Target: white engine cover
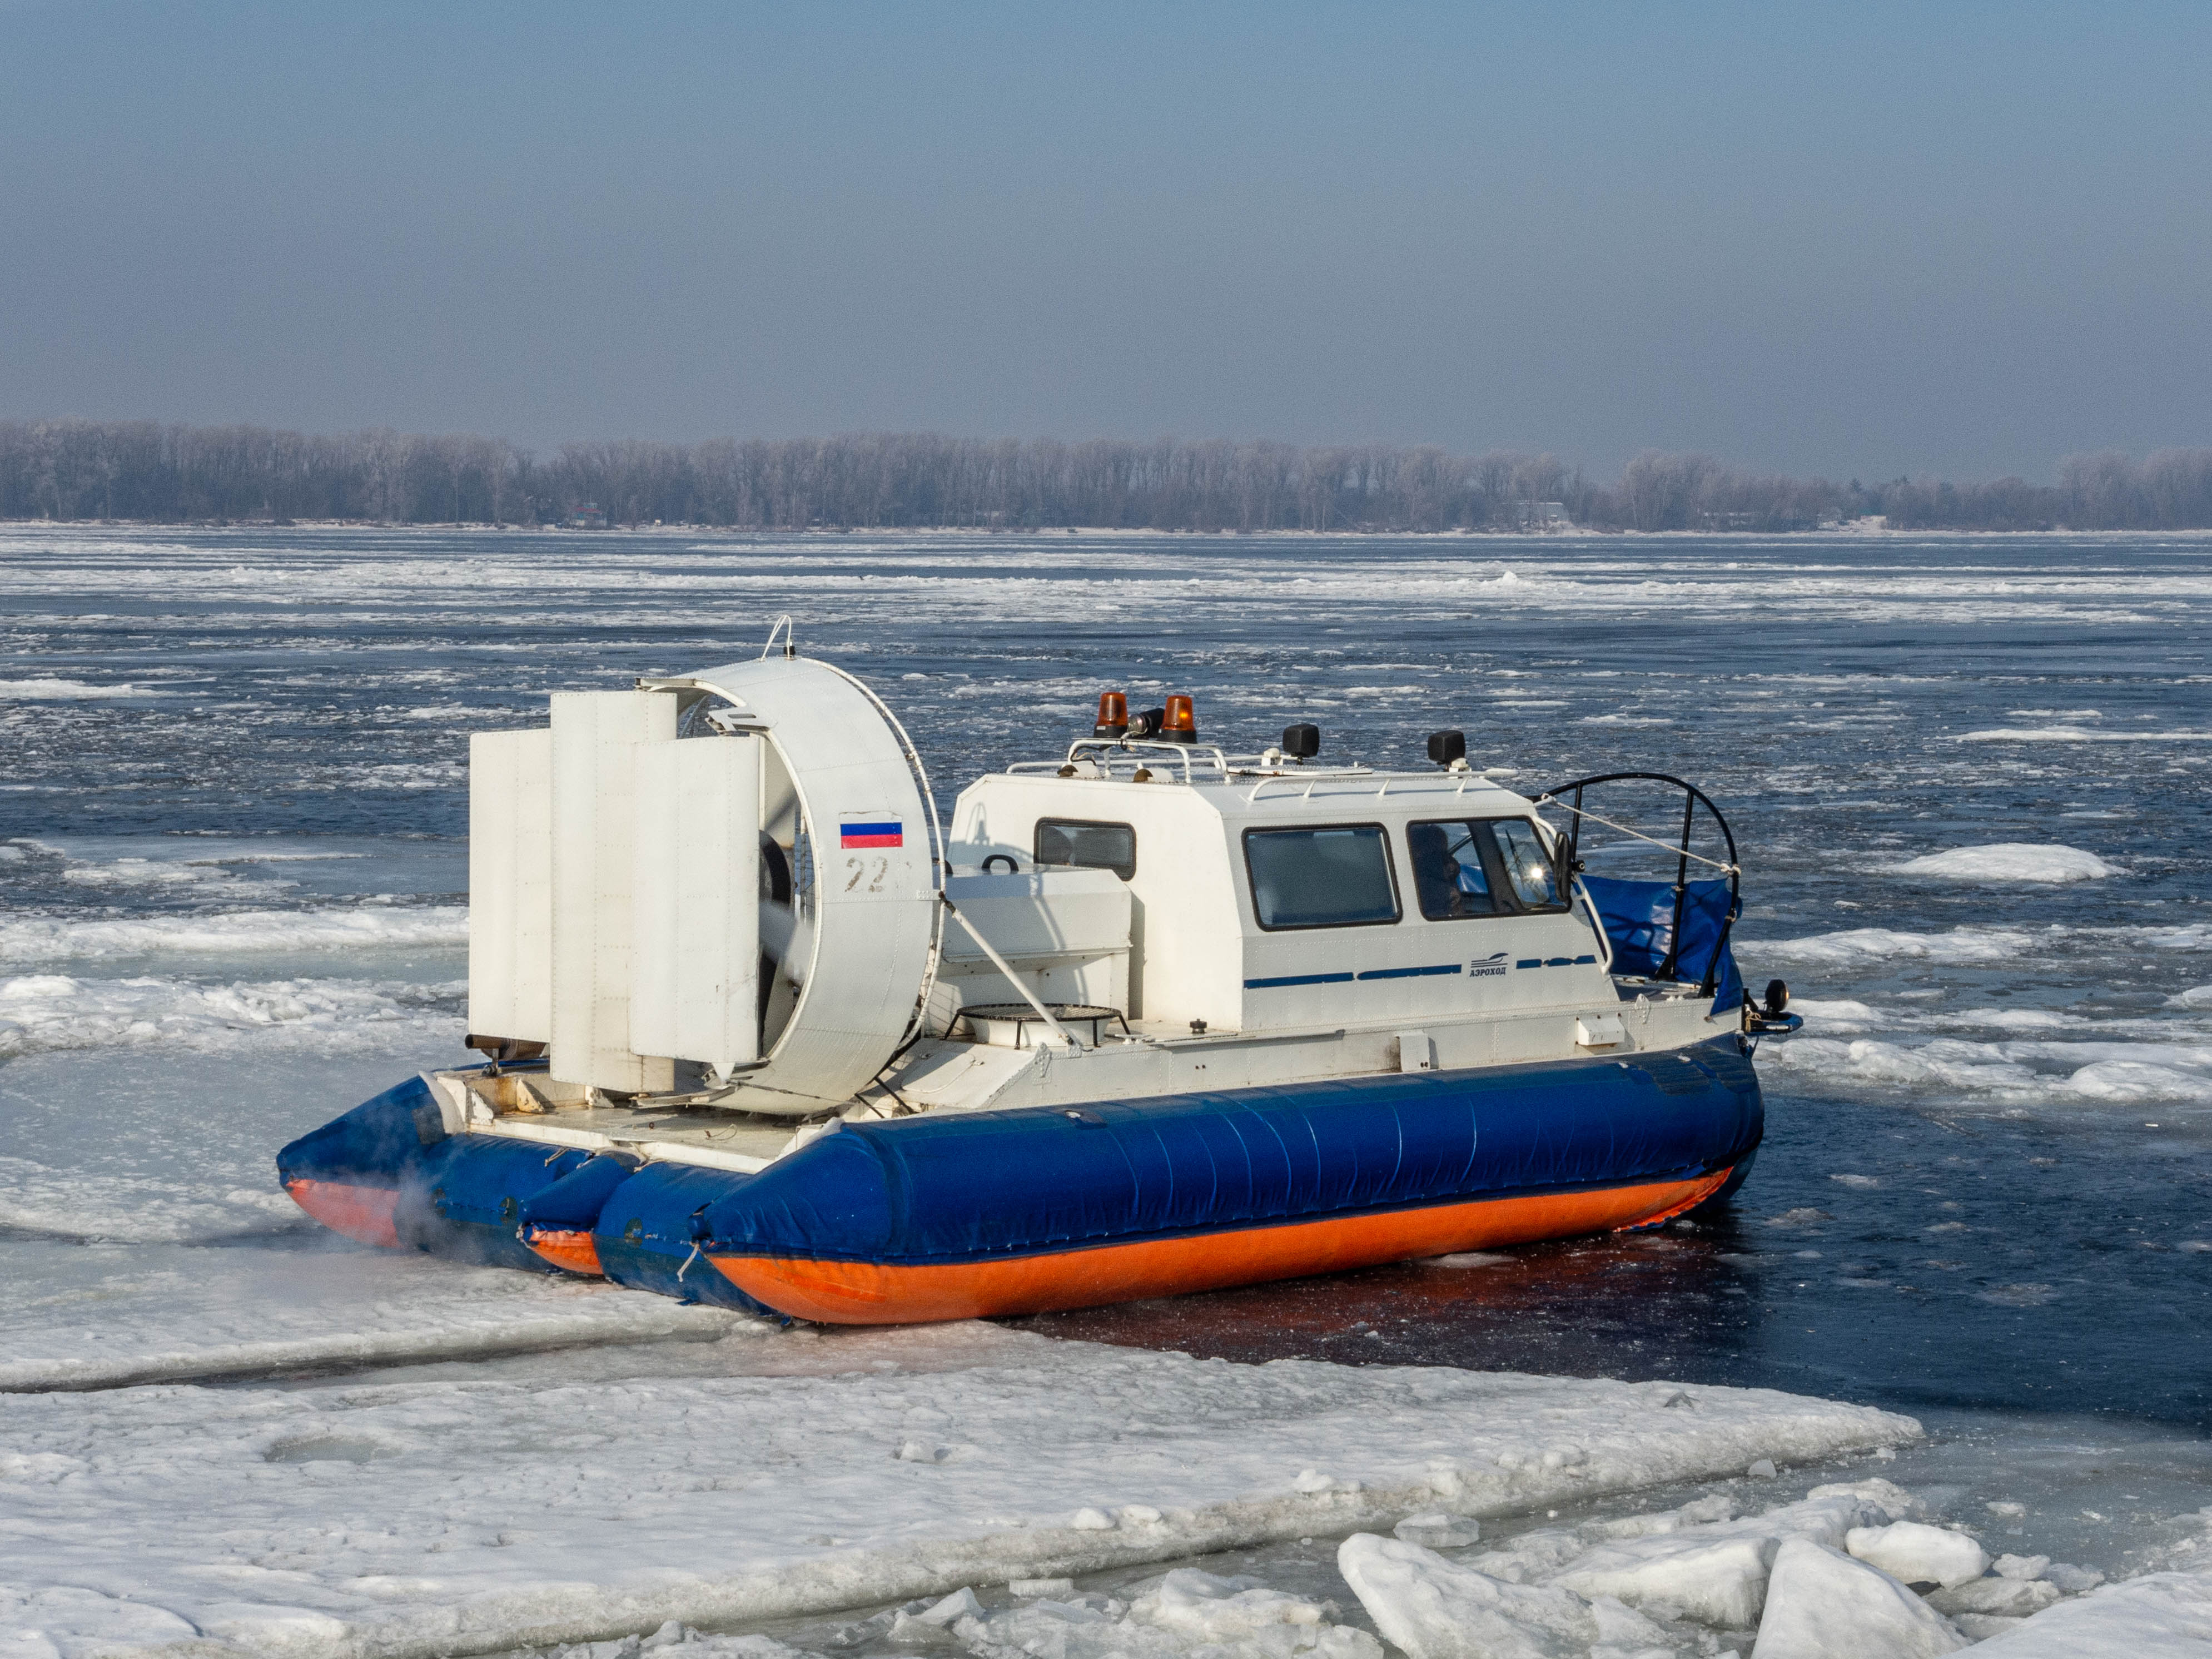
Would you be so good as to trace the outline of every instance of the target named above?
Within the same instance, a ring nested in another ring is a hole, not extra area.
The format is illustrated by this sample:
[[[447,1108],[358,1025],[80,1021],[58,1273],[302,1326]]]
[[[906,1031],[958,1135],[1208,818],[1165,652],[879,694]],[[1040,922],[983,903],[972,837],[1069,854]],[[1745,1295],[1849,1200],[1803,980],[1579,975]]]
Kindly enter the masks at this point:
[[[530,1042],[548,1043],[552,1035],[551,832],[551,736],[547,730],[473,733],[470,744],[468,1026],[471,1031]]]
[[[817,661],[778,658],[734,665],[627,691],[555,694],[550,731],[481,734],[471,741],[471,1029],[488,1035],[550,1042],[552,1078],[625,1095],[677,1088],[677,1060],[702,1062],[737,1087],[720,1103],[757,1112],[802,1116],[845,1102],[876,1076],[917,1019],[938,933],[932,823],[902,741],[881,708],[857,682]],[[763,835],[796,857],[799,913],[781,971],[799,984],[765,1055],[761,1053]],[[678,739],[678,713],[689,692],[715,692],[735,706],[717,722],[732,731]]]
[[[758,1058],[760,944],[758,873],[763,739],[750,735],[714,737],[640,744],[635,760],[633,908],[629,1047],[637,1053],[704,1062],[723,1075]]]
[[[630,1006],[634,963],[634,875],[637,753],[642,745],[676,742],[676,699],[643,691],[556,693],[551,698],[551,1075],[556,1080],[629,1093],[666,1091],[673,1086],[672,1057],[640,1054],[631,1046]]]

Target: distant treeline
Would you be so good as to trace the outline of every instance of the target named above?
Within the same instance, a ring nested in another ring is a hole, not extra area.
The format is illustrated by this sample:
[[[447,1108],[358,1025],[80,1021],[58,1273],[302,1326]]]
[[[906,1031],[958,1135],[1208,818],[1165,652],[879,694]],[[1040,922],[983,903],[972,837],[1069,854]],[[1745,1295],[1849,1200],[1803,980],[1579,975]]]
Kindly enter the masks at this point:
[[[1134,528],[1197,531],[1514,529],[1559,520],[1595,529],[1788,531],[1877,514],[1896,527],[2012,530],[2212,528],[2212,449],[2164,450],[2139,463],[2117,453],[2069,458],[2057,484],[1802,480],[1747,473],[1704,456],[1646,453],[1629,463],[1617,483],[1598,484],[1547,454],[1454,455],[1438,447],[1300,447],[1269,442],[969,440],[932,434],[857,434],[815,439],[570,444],[542,459],[499,439],[374,431],[325,437],[259,428],[62,420],[0,422],[0,519],[179,522],[332,520],[398,523],[685,525],[781,530],[821,527]]]

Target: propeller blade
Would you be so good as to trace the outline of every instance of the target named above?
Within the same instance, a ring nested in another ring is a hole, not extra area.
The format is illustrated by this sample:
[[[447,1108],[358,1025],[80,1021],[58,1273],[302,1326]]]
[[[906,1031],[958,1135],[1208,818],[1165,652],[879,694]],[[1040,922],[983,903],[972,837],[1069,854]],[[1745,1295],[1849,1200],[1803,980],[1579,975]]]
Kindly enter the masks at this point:
[[[789,905],[767,899],[759,905],[759,929],[763,948],[775,959],[780,971],[793,986],[803,984],[811,957],[812,943],[811,925]]]

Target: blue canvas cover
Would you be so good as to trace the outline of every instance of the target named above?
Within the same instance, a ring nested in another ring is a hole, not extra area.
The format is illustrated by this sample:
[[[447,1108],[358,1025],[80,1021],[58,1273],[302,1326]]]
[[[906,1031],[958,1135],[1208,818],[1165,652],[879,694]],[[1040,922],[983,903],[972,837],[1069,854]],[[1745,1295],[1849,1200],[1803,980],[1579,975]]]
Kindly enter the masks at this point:
[[[1579,882],[1595,908],[1613,949],[1613,973],[1657,978],[1674,944],[1675,891],[1674,883],[1583,876]],[[1727,937],[1735,903],[1728,879],[1719,878],[1687,883],[1682,899],[1681,941],[1672,976],[1685,982],[1701,983],[1718,952],[1712,1013],[1724,1014],[1741,1006],[1744,988]]]

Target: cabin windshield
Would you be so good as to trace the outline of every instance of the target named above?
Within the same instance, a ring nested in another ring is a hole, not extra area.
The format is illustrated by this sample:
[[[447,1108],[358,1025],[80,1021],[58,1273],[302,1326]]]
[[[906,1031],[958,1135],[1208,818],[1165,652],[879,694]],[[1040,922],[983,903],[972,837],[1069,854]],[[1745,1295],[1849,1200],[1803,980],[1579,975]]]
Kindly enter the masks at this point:
[[[1415,823],[1407,826],[1407,836],[1422,915],[1431,921],[1563,909],[1555,867],[1534,826],[1524,818]]]
[[[1521,819],[1494,820],[1490,826],[1516,896],[1524,909],[1561,908],[1553,863],[1532,823]]]

